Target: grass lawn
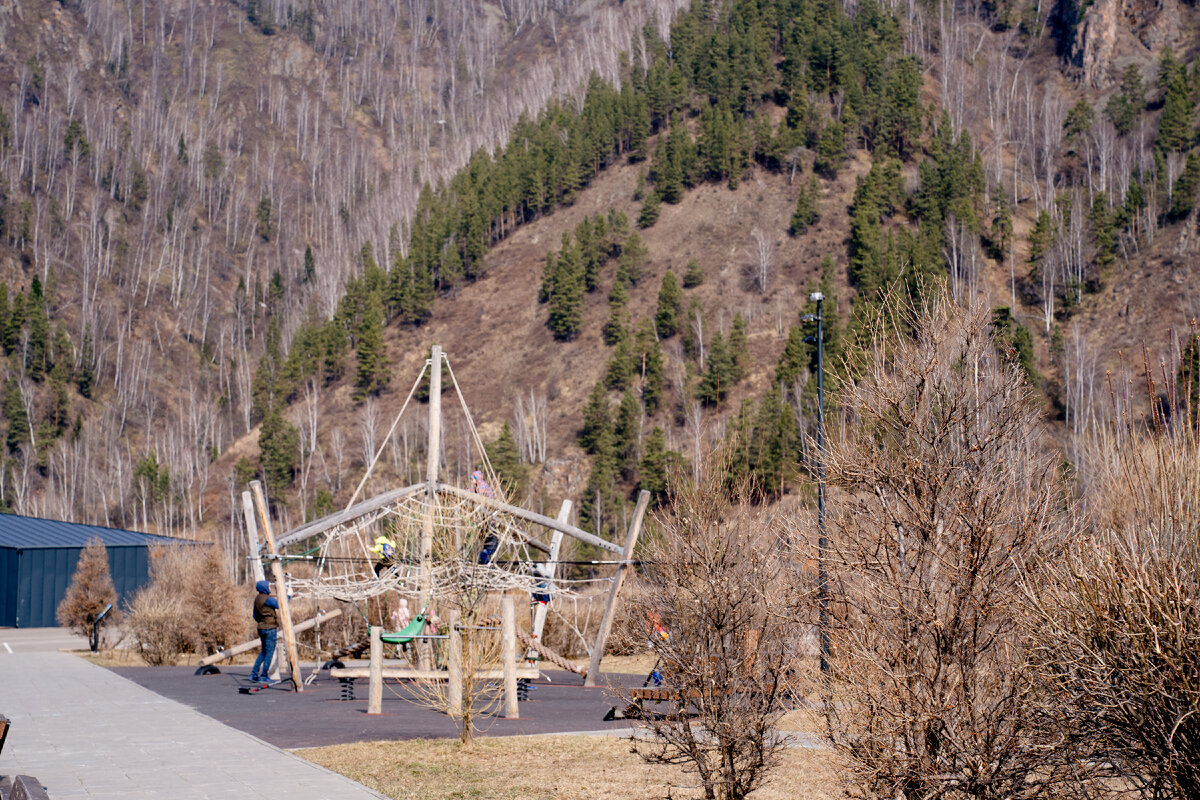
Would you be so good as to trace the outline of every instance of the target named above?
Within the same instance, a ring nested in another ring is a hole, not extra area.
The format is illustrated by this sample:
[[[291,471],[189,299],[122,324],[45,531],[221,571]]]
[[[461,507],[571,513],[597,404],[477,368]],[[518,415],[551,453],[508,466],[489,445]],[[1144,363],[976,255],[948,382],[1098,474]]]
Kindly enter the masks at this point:
[[[687,798],[702,797],[695,776],[676,766],[648,765],[630,751],[630,741],[612,737],[588,735],[549,735],[545,736],[480,738],[465,748],[456,741],[420,740],[363,743],[301,750],[296,753],[397,800],[431,800],[469,798],[473,800],[640,800],[657,797]],[[799,796],[808,800],[832,800],[843,796],[837,781],[836,759],[829,751],[790,747],[767,785],[753,795],[758,800],[791,800]]]

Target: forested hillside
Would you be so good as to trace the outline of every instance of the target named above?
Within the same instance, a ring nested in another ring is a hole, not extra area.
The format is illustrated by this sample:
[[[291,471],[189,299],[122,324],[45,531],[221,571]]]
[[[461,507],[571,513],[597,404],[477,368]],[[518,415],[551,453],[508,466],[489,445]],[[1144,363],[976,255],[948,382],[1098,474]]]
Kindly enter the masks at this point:
[[[916,294],[944,279],[957,297],[983,295],[1009,352],[1044,396],[1066,450],[1114,400],[1127,409],[1125,373],[1138,371],[1143,342],[1157,376],[1169,383],[1196,360],[1196,195],[1198,190],[1196,10],[1187,4],[956,4],[757,0],[679,3],[412,3],[397,5],[242,3],[0,5],[0,171],[7,460],[0,495],[12,511],[173,531],[218,530],[230,541],[234,491],[254,474],[263,476],[286,524],[327,512],[348,498],[434,340],[446,346],[507,482],[538,504],[573,495],[584,526],[612,531],[637,487],[661,494],[669,464],[691,465],[709,442],[728,439],[739,454],[730,480],[751,479],[764,500],[803,489],[804,429],[813,425],[815,352],[807,293],[822,290],[834,418],[839,357],[851,355],[866,310],[890,290]],[[403,480],[422,459],[419,422],[401,429],[374,481]],[[463,475],[476,460],[463,427],[449,437],[447,460]],[[1114,34],[1113,14],[1136,19]]]
[[[523,113],[537,114],[552,97],[572,97],[594,71],[615,80],[618,56],[647,19],[669,20],[674,2],[326,3],[249,2],[117,3],[4,2],[0,6],[0,272],[4,286],[6,459],[1,493],[5,507],[27,513],[179,532],[214,522],[211,506],[232,477],[222,455],[262,421],[264,409],[254,381],[263,352],[290,345],[305,320],[327,318],[336,310],[347,279],[363,270],[359,254],[369,242],[385,267],[404,254],[420,186],[450,178],[476,149],[504,142]],[[445,291],[454,281],[444,273],[437,286]]]

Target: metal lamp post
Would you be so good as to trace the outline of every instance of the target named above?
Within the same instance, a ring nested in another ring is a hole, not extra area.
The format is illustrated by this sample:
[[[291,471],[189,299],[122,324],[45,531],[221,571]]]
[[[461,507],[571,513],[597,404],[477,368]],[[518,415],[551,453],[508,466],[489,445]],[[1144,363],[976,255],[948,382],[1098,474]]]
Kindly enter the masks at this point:
[[[817,325],[817,384],[818,400],[817,423],[818,469],[818,523],[819,529],[818,552],[818,586],[820,665],[823,674],[829,671],[830,642],[829,637],[828,578],[825,566],[825,552],[827,548],[826,530],[825,440],[823,389],[823,319],[822,315],[823,293],[814,291],[808,299],[818,305],[816,315],[806,314],[801,317],[802,321],[815,321]]]

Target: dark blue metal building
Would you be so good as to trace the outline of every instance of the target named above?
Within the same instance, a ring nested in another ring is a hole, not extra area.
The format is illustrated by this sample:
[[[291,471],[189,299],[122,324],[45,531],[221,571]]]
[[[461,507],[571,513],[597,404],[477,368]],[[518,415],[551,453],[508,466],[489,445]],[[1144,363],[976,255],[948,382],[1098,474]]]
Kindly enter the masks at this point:
[[[6,514],[0,514],[0,627],[51,627],[57,625],[56,610],[73,576],[80,553],[92,538],[100,538],[107,550],[113,583],[122,604],[148,581],[149,546],[193,543],[168,537],[103,527]]]

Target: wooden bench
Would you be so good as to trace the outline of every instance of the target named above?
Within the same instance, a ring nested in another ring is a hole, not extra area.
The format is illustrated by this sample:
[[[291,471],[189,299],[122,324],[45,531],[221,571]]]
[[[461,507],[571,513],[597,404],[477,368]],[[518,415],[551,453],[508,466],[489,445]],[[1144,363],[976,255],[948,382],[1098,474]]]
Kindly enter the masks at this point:
[[[620,695],[632,701],[622,711],[613,706],[604,718],[604,721],[628,718],[635,719],[644,717],[647,713],[644,703],[649,702],[666,702],[675,704],[674,714],[661,715],[666,716],[680,717],[688,714],[688,708],[691,700],[700,698],[702,694],[697,690],[686,690],[660,686],[650,687],[627,688],[619,691]]]

